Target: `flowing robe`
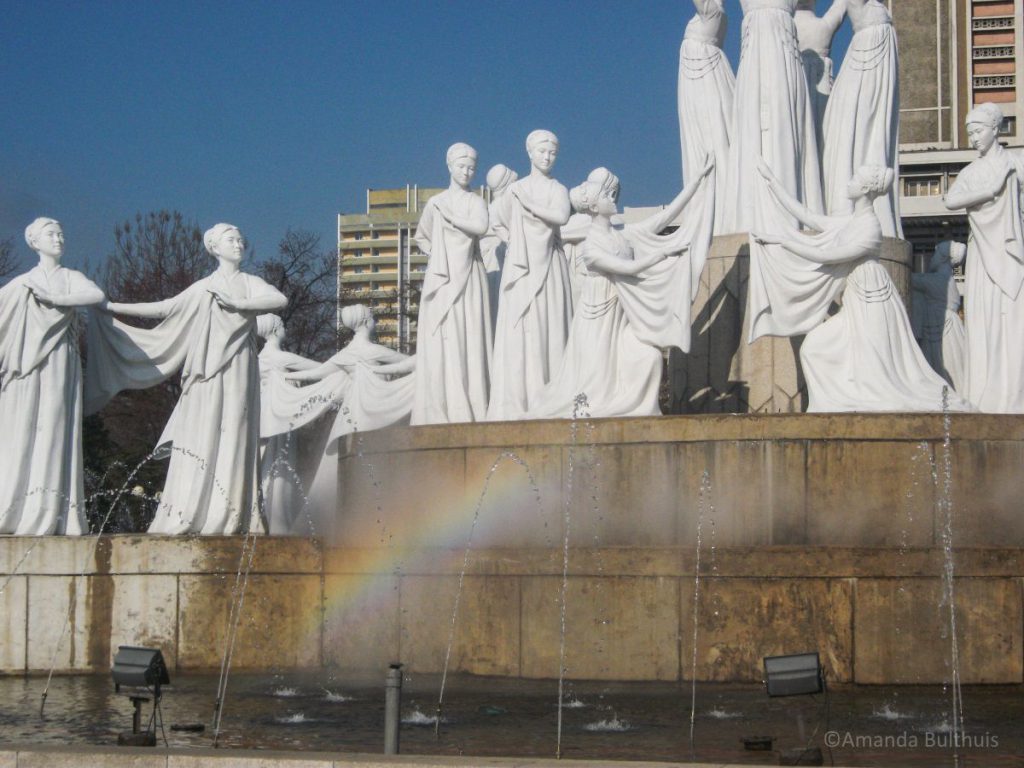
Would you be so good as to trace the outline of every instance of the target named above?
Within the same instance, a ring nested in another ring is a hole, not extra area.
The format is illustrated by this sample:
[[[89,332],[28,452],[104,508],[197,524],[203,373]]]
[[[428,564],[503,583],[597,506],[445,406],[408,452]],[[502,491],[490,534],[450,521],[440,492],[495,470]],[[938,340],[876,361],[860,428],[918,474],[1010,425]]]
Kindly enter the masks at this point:
[[[454,423],[479,421],[485,418],[488,404],[492,342],[491,312],[487,278],[478,239],[448,224],[437,210],[439,204],[445,205],[456,217],[487,219],[486,204],[477,194],[449,189],[430,199],[422,212],[416,235],[421,251],[430,254],[420,299],[417,329],[416,393],[412,413],[412,424]]]
[[[494,345],[490,400],[487,417],[491,421],[522,419],[557,369],[563,354],[572,318],[571,284],[558,226],[552,226],[526,211],[510,190],[500,198],[504,210],[501,217],[508,227],[509,237],[502,277]],[[549,208],[557,202],[568,206],[568,190],[554,179],[531,176],[514,182],[510,187],[538,206]]]
[[[966,342],[966,381],[962,394],[983,412],[998,413],[1024,413],[1024,298],[1021,288],[1024,278],[1024,226],[1022,222],[1022,182],[1024,178],[1024,156],[996,145],[984,156],[974,161],[961,171],[949,194],[964,190],[972,191],[991,188],[994,180],[1013,168],[1002,190],[995,199],[967,208],[970,230],[966,259],[965,310]]]
[[[706,155],[714,159],[716,180],[715,233],[723,232],[728,193],[726,181],[732,125],[735,79],[732,69],[721,48],[726,28],[726,18],[720,6],[711,3],[705,14],[698,13],[688,22],[679,51],[678,110],[684,184],[690,183],[703,166]]]
[[[786,222],[796,225],[795,218],[775,206],[768,190],[758,182],[758,163],[763,158],[787,191],[814,213],[823,212],[821,173],[814,121],[807,81],[798,47],[793,16],[796,0],[743,0],[744,13],[740,62],[737,70],[727,183],[728,203],[722,228],[723,232],[775,231]]]
[[[59,266],[49,273],[39,265],[0,288],[0,428],[4,434],[0,444],[0,534],[30,535],[81,534],[85,532],[82,438],[82,377],[77,334],[76,307],[47,307],[38,302],[28,290],[31,283],[59,296],[97,287],[79,272]]]
[[[958,313],[961,299],[953,274],[952,268],[947,262],[935,272],[911,275],[913,290],[922,295],[922,307],[920,325],[920,344],[927,360],[936,372],[943,376],[955,390],[962,393],[964,388],[965,348],[965,326]]]
[[[674,347],[688,353],[691,339],[691,308],[713,235],[715,188],[713,175],[701,180],[702,187],[688,203],[681,224],[672,234],[660,235],[639,226],[626,226],[623,231],[596,232],[589,230],[578,251],[583,270],[578,302],[564,356],[557,372],[527,416],[534,418],[613,417],[655,415],[660,414],[659,401],[663,349]],[[605,274],[594,267],[597,258],[632,260],[634,249],[642,253],[685,248],[684,252],[657,263],[637,275]],[[578,395],[584,395],[585,402],[576,403]]]
[[[156,447],[157,456],[171,456],[166,482],[150,532],[161,534],[233,534],[245,530],[265,530],[257,503],[260,406],[255,314],[222,308],[209,291],[214,288],[234,298],[250,298],[277,292],[257,276],[240,272],[229,278],[218,270],[164,303],[167,316],[153,329],[142,329],[119,322],[105,313],[93,312],[89,328],[89,352],[86,385],[86,412],[98,411],[114,394],[124,389],[142,389],[162,382],[180,370],[182,393]]]
[[[864,12],[869,15],[852,39],[828,101],[824,122],[824,151],[823,164],[826,210],[831,215],[851,214],[854,206],[847,193],[847,183],[862,165],[873,165],[891,168],[898,179],[898,147],[899,105],[898,59],[896,35],[888,11],[884,6],[869,5]],[[884,237],[902,237],[896,185],[886,194],[875,198],[874,205]]]
[[[876,214],[870,209],[849,217],[835,217],[827,230],[817,235],[790,229],[784,236],[814,248],[821,258],[812,261],[779,245],[761,245],[751,239],[751,272],[749,293],[752,341],[761,335],[793,336],[807,333],[799,354],[809,393],[808,412],[942,411],[945,381],[931,369],[914,337],[904,304],[878,256],[882,235]],[[839,247],[853,244],[863,255],[846,262],[828,256]],[[948,408],[962,412],[973,408],[953,392],[948,393]],[[822,323],[841,290],[843,309]]]

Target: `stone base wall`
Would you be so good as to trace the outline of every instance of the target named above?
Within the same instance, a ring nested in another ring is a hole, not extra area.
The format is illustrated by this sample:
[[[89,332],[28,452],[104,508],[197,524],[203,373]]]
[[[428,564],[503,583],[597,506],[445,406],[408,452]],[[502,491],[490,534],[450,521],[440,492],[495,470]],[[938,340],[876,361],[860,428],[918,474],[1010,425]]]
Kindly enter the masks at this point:
[[[692,679],[695,641],[697,680],[759,682],[763,655],[820,650],[831,681],[864,683],[936,683],[950,680],[949,610],[943,602],[943,552],[937,548],[715,547],[710,528],[705,529],[698,576],[696,547],[571,548],[566,593],[566,664],[575,679],[682,681]],[[299,538],[258,538],[232,662],[235,670],[276,672],[325,666],[380,676],[388,663],[401,660],[411,674],[442,671],[463,563],[467,564],[455,625],[450,672],[549,679],[558,674],[562,551],[558,548],[489,548],[469,552],[459,548],[335,548]],[[0,545],[0,672],[45,674],[54,658],[58,673],[108,673],[113,653],[120,643],[160,647],[173,671],[216,671],[221,663],[238,563],[246,546],[242,537],[188,539],[118,535],[101,539],[0,538]],[[957,549],[954,590],[963,683],[1024,683],[1024,549]]]
[[[806,409],[807,392],[799,362],[799,347],[803,337],[789,338],[763,337],[748,345],[749,324],[746,316],[749,275],[749,237],[745,233],[719,236],[714,239],[692,308],[692,346],[689,354],[671,353],[668,371],[674,413],[798,413]],[[880,259],[909,309],[912,246],[904,240],[884,238]]]

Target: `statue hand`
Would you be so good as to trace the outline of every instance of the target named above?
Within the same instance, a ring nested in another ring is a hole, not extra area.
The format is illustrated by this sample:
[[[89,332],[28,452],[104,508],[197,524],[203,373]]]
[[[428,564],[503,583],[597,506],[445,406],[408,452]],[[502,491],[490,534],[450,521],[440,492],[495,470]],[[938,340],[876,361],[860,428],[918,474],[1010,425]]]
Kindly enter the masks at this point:
[[[758,161],[757,169],[761,176],[770,184],[774,184],[776,181],[776,176],[770,167],[762,157]]]
[[[779,236],[762,233],[750,233],[755,242],[761,245],[768,245],[781,244],[781,240]]]
[[[225,309],[233,311],[240,311],[242,308],[237,300],[216,289],[208,289],[208,292],[211,294],[218,305]]]
[[[37,302],[47,307],[55,307],[62,306],[62,304],[57,296],[42,288],[30,283],[26,285],[30,293],[33,295]]]

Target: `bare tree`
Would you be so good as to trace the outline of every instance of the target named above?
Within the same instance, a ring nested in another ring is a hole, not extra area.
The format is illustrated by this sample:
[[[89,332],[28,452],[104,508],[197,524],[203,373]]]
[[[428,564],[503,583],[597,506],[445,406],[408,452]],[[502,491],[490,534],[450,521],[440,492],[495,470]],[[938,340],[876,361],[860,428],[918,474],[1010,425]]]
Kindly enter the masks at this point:
[[[12,240],[8,239],[0,241],[0,286],[6,283],[18,272],[21,265],[19,260],[14,252]]]
[[[259,274],[288,298],[288,306],[280,313],[286,328],[288,348],[296,353],[316,359],[322,359],[336,351],[337,345],[335,280],[336,276],[336,258],[333,250],[320,250],[320,235],[307,231],[289,229],[279,243],[276,257],[262,262],[258,268]]]

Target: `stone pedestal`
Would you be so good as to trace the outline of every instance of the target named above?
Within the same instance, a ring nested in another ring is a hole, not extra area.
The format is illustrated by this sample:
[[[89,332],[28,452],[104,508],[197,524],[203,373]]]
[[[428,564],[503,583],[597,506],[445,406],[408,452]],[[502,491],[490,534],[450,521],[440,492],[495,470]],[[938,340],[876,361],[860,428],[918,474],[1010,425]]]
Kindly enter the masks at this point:
[[[674,349],[668,361],[672,411],[678,413],[796,413],[805,411],[807,400],[806,388],[799,362],[799,350],[802,338],[763,337],[748,345],[747,290],[749,275],[749,239],[746,232],[715,237],[692,310],[692,351],[685,356]],[[882,261],[908,308],[912,249],[906,241],[886,237],[882,247]]]

